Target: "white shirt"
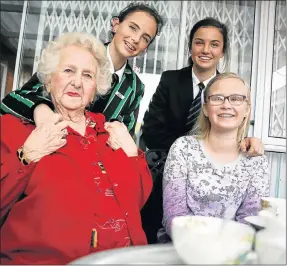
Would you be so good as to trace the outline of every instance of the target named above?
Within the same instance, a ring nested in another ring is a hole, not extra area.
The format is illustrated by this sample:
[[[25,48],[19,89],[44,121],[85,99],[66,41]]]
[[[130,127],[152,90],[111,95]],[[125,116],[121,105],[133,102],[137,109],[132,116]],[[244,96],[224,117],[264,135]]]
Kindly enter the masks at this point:
[[[195,74],[193,69],[192,67],[192,71],[193,87],[193,94],[194,100],[195,98],[199,92],[199,88],[198,83],[199,85],[200,81]],[[204,85],[206,87],[208,83],[212,78],[216,76],[216,71],[210,78],[202,82]]]
[[[119,79],[119,81],[120,81],[123,75],[127,62],[121,67],[123,68],[118,69],[120,70],[115,71],[113,63],[111,58],[110,51],[110,43],[107,47],[107,56],[110,63],[110,71],[112,74],[115,73],[118,75]]]

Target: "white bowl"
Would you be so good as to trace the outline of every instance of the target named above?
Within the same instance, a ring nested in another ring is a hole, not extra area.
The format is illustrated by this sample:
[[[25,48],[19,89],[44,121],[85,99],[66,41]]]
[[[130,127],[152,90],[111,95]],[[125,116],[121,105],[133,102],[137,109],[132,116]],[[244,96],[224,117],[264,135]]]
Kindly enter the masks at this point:
[[[180,216],[182,217],[177,217],[172,220],[172,238],[175,249],[183,261],[188,264],[235,264],[242,263],[251,249],[255,233],[255,229],[248,225],[233,221],[214,217],[196,216]]]

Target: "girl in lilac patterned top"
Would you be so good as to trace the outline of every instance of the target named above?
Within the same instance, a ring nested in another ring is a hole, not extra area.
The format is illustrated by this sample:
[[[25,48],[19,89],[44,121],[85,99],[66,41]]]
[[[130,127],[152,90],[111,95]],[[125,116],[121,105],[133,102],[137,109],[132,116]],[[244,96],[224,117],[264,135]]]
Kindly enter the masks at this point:
[[[196,126],[197,136],[185,136],[176,140],[170,149],[165,166],[163,178],[163,221],[164,231],[171,237],[171,223],[173,218],[177,216],[194,215],[211,216],[235,220],[241,222],[245,222],[244,217],[252,215],[256,215],[260,207],[260,197],[269,195],[269,185],[268,164],[266,156],[250,157],[240,152],[239,146],[248,131],[248,126],[250,119],[250,91],[244,81],[234,73],[226,73],[215,76],[209,83],[203,95],[204,103]]]

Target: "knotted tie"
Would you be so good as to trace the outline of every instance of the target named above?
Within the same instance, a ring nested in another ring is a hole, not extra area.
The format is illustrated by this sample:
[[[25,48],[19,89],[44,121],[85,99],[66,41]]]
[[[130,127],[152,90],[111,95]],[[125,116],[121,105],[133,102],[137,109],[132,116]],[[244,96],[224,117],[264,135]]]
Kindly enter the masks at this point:
[[[112,76],[112,80],[111,87],[112,89],[118,84],[119,80],[119,78],[117,74],[115,73],[113,73]]]
[[[199,92],[198,94],[193,101],[190,109],[188,113],[188,115],[186,125],[187,131],[190,131],[194,125],[199,115],[201,108],[201,95],[202,91],[204,88],[205,87],[203,83],[201,82],[198,84],[199,88]]]

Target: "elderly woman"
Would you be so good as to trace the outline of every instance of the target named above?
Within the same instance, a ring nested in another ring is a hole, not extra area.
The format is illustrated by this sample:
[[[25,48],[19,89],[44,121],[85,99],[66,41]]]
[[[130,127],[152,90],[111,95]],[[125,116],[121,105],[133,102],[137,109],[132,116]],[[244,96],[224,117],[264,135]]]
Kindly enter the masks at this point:
[[[260,197],[269,195],[269,184],[268,165],[266,156],[251,157],[240,151],[240,144],[247,135],[250,118],[250,90],[244,81],[234,73],[224,73],[216,76],[209,82],[203,95],[204,103],[198,121],[199,134],[195,136],[186,136],[177,139],[170,149],[165,166],[163,178],[163,225],[166,233],[171,236],[171,224],[174,217],[179,216],[192,215],[211,216],[234,220],[245,223],[245,216],[257,215],[260,208]],[[159,233],[160,242],[164,240],[166,235]]]
[[[105,48],[93,35],[82,33],[68,33],[51,42],[42,54],[38,70],[38,77],[43,83],[58,114],[63,117],[63,121],[56,124],[49,122],[38,127],[9,115],[1,116],[2,131],[1,146],[1,225],[1,264],[65,264],[79,257],[102,250],[133,245],[146,245],[146,238],[141,226],[140,210],[149,196],[153,183],[143,153],[137,147],[125,126],[120,122],[106,123],[103,115],[88,112],[84,109],[94,101],[95,95],[104,95],[110,86],[111,76]],[[51,154],[47,152],[46,146],[50,139],[62,139],[62,147]]]

